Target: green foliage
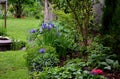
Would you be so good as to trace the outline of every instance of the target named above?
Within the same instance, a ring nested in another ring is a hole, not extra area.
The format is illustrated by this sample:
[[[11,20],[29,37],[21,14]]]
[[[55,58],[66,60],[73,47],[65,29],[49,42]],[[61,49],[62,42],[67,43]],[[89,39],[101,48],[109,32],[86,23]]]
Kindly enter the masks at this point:
[[[29,31],[29,36],[28,34],[27,38],[29,42],[35,41],[39,33],[39,29],[33,29]]]
[[[26,57],[28,64],[28,66],[31,66],[31,63],[34,58],[37,57],[40,47],[36,47],[30,46],[32,47],[27,47],[27,53]]]
[[[87,44],[87,41],[88,37],[87,39],[88,35],[88,30],[89,24],[93,15],[92,9],[93,5],[93,1],[89,0],[84,0],[86,1],[80,0],[81,1],[73,0],[50,0],[53,4],[54,9],[55,7],[55,13],[60,16],[58,17],[60,18],[64,17],[62,18],[68,19],[66,20],[66,24],[69,24],[67,25],[71,24],[70,26],[71,28],[71,25],[74,27],[70,30],[74,29],[76,34],[77,41],[75,42],[83,42],[83,46],[84,44],[86,48]],[[81,37],[82,39],[82,40],[80,39]],[[69,19],[66,18],[71,18]],[[58,13],[59,12],[61,13]],[[70,23],[67,23],[68,22]]]
[[[2,14],[0,12],[0,19],[3,19],[4,18]]]
[[[35,17],[37,19],[41,19],[42,20],[44,15],[43,12],[43,7],[40,3],[39,1],[36,1],[32,4],[34,5],[28,5],[30,4],[24,5],[23,15],[26,16],[31,17]]]
[[[39,44],[38,45],[44,44],[42,45],[49,45],[53,46],[55,39],[57,39],[57,35],[56,30],[57,29],[53,28],[49,30],[47,29],[43,30],[42,33],[43,34],[38,35],[37,41],[35,41]]]
[[[45,67],[49,68],[53,67],[57,65],[59,61],[57,54],[53,53],[42,53],[42,54],[33,59],[32,64],[32,70],[35,71],[43,71]]]
[[[72,30],[70,31],[74,33],[75,31],[75,26],[73,17],[71,13],[67,13],[67,15],[64,11],[60,10],[53,10],[53,13],[57,15],[58,19],[57,22],[54,23],[56,23],[60,26],[61,25],[70,30]]]
[[[26,57],[29,65],[29,67],[31,70],[32,71],[37,71],[38,72],[39,71],[43,71],[44,67],[52,67],[57,65],[59,61],[58,56],[57,56],[55,48],[54,48],[50,46],[45,46],[37,47],[39,46],[35,47],[29,47],[27,48],[27,52],[28,52]],[[45,50],[46,51],[42,53],[41,51],[40,53],[40,49],[41,49],[44,48]]]
[[[28,0],[30,1],[26,0],[9,0],[9,4],[12,4],[15,12],[14,16],[15,14],[16,18],[21,18],[23,11],[24,5],[29,5],[27,4],[32,5],[34,2],[34,0]]]
[[[3,13],[4,10],[3,9],[1,5],[0,6],[0,19],[3,19],[4,18]]]
[[[10,13],[13,14],[14,14],[14,8],[12,4],[8,6],[8,11],[12,12]]]
[[[101,44],[99,44],[94,42],[89,46],[88,47],[88,52],[90,53],[88,59],[89,64],[94,68],[96,67],[99,68],[110,70],[119,70],[120,65],[119,64],[117,60],[114,60],[115,56],[116,58],[115,54],[111,55],[106,54],[109,52],[111,52],[109,47],[105,47]]]
[[[102,29],[101,30],[102,38],[102,42],[104,46],[111,47],[112,53],[115,53],[117,56],[117,60],[120,60],[120,53],[119,55],[120,47],[120,43],[119,45],[120,39],[119,40],[120,36],[119,34],[120,28],[120,23],[119,25],[120,19],[117,17],[120,17],[119,13],[120,11],[120,1],[119,0],[113,1],[112,0],[112,4],[110,1],[105,0],[105,4],[106,6],[104,10],[103,19],[102,25],[103,25]]]
[[[11,46],[11,50],[18,50],[23,48],[21,47],[25,47],[26,43],[26,42],[19,40],[13,39],[12,42]]]
[[[71,31],[67,28],[65,28],[61,25],[56,23],[56,25],[54,25],[54,27],[49,30],[47,29],[43,29],[41,33],[42,34],[38,34],[36,40],[35,41],[38,46],[46,45],[50,46],[49,45],[56,48],[56,50],[60,57],[63,56],[65,56],[68,52],[69,49],[71,52],[74,51],[78,51],[78,47],[79,47],[74,41],[74,36]],[[47,22],[46,25],[48,25]],[[43,25],[42,26],[43,28]]]
[[[75,59],[73,60],[72,60],[69,62],[63,67],[58,67],[52,68],[48,70],[41,73],[41,71],[38,75],[38,78],[41,79],[91,79],[89,78],[96,79],[100,79],[98,78],[102,79],[106,79],[102,76],[98,75],[95,75],[97,76],[91,75],[89,71],[81,69],[83,68],[83,65],[86,66],[86,63],[85,62],[81,62],[80,59]]]

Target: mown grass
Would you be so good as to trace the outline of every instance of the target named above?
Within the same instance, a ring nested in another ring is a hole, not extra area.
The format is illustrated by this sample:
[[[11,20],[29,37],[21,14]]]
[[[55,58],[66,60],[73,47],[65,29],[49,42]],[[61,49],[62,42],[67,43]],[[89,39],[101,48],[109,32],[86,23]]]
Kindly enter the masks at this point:
[[[30,30],[34,28],[39,28],[39,25],[40,21],[36,19],[32,18],[17,19],[9,18],[11,19],[9,19],[8,17],[7,22],[7,33],[10,38],[14,39],[23,40],[21,41],[26,41],[27,36],[29,32],[29,30]],[[4,22],[3,20],[0,20],[0,26],[3,26]]]
[[[0,79],[29,79],[29,72],[27,66],[26,59],[25,61],[25,56],[26,52],[22,50],[18,50],[20,51],[14,51],[0,52]],[[39,28],[39,22],[40,24],[39,20],[32,18],[19,19],[15,19],[11,18],[12,19],[7,19],[7,36],[13,39],[13,38],[19,40],[23,41],[27,41],[27,36],[29,32],[29,30],[33,29],[34,28]],[[3,22],[4,24],[3,20],[0,19],[0,26],[3,26]]]
[[[0,79],[29,79],[29,72],[27,67],[27,63],[25,59],[25,56],[26,52],[24,51],[8,51],[6,52],[0,52]]]

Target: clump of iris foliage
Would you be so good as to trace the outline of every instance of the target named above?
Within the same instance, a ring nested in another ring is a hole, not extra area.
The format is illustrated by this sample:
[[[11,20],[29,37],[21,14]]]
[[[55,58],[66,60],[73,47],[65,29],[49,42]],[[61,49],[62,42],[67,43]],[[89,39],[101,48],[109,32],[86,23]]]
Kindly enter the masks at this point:
[[[97,68],[99,67],[97,66],[92,65],[92,61],[85,62],[85,61],[81,59],[71,60],[65,63],[63,67],[61,67],[58,65],[62,62],[60,62],[60,58],[67,58],[67,60],[71,59],[73,57],[70,57],[73,53],[76,54],[79,52],[80,52],[80,47],[74,40],[74,33],[69,30],[70,29],[65,28],[61,25],[59,24],[47,23],[43,23],[40,28],[41,29],[34,29],[30,30],[29,43],[27,46],[27,59],[29,68],[31,72],[31,74],[33,78],[48,79],[84,79],[90,78],[97,79],[99,78],[104,79],[104,77],[99,75],[94,75],[90,74],[90,70],[96,67]],[[105,51],[103,50],[95,49],[96,51],[101,52]],[[87,47],[90,49],[91,53],[94,49],[91,48],[92,47]],[[84,67],[86,67],[89,69],[84,69]],[[88,57],[90,58],[88,60],[93,58]],[[93,55],[97,55],[96,53]],[[88,67],[91,66],[91,68]],[[104,49],[107,50],[106,48]]]
[[[36,70],[38,70],[42,71],[43,70],[42,66],[44,67],[49,66],[51,66],[51,65],[46,65],[45,62],[50,61],[52,65],[52,66],[57,65],[58,63],[59,58],[65,56],[70,52],[67,51],[71,49],[69,48],[73,48],[74,50],[72,51],[77,51],[77,45],[78,44],[74,43],[74,39],[72,38],[72,34],[70,37],[69,33],[62,28],[59,28],[59,26],[56,26],[52,23],[43,23],[40,28],[38,31],[38,29],[34,29],[30,30],[29,44],[28,47],[28,55],[27,59],[30,66],[33,66],[29,68],[32,68],[33,71],[35,67]],[[42,52],[43,50],[44,52],[45,53],[40,53],[40,48]],[[40,66],[41,64],[39,63],[44,62],[43,64],[44,65]],[[39,66],[41,67],[36,67],[36,65]],[[49,60],[46,60],[47,59]]]

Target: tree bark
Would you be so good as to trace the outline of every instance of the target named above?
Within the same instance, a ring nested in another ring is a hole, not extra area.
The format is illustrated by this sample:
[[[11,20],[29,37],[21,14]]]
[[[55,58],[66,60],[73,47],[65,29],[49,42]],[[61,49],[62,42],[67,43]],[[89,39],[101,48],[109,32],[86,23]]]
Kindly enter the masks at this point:
[[[52,21],[56,19],[56,17],[54,13],[52,11],[53,8],[49,6],[51,6],[51,4],[48,0],[44,0],[44,21],[45,23],[49,21]]]
[[[49,19],[47,18],[49,18],[48,13],[48,0],[44,0],[44,21],[45,23],[48,22]]]

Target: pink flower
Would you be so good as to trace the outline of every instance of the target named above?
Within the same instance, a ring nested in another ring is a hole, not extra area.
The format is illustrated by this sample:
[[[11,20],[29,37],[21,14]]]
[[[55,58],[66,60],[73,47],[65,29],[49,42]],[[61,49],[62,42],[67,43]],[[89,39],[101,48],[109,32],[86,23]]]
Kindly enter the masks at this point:
[[[93,69],[90,73],[94,75],[103,75],[103,70],[99,69]]]

